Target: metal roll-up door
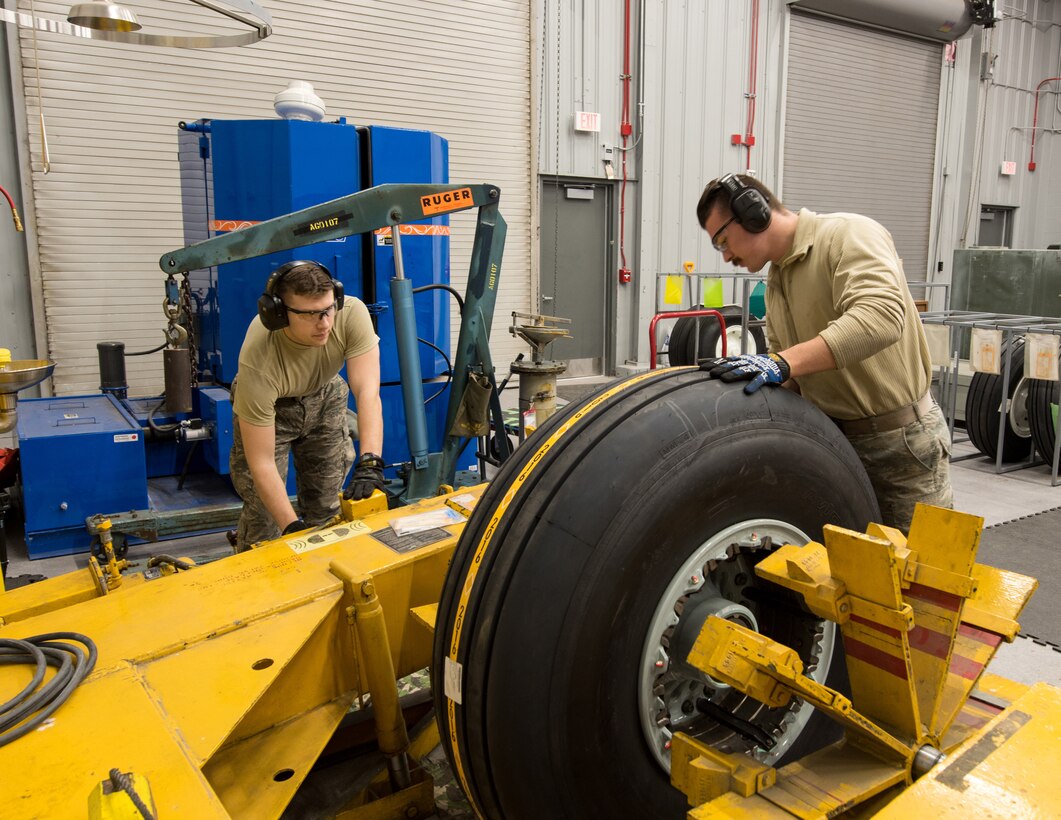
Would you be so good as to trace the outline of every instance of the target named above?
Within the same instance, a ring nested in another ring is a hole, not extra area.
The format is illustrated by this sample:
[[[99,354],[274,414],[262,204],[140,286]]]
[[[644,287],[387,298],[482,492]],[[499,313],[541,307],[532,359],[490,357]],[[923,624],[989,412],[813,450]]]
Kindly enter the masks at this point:
[[[207,50],[187,50],[108,43],[44,32],[19,31],[21,86],[28,126],[40,267],[49,351],[58,363],[54,383],[57,394],[95,391],[99,385],[95,346],[101,340],[122,340],[133,351],[162,343],[164,278],[158,267],[159,255],[184,244],[176,125],[180,120],[274,118],[273,96],[295,79],[310,81],[327,105],[328,118],[346,116],[349,122],[433,130],[449,140],[451,181],[491,182],[502,189],[501,209],[509,227],[491,347],[500,370],[526,346],[507,332],[511,311],[530,307],[531,215],[529,4],[512,0],[396,0],[386,3],[337,3],[324,0],[269,0],[274,34],[253,46]],[[223,18],[191,4],[138,0],[135,10],[146,31],[205,33],[227,28]],[[474,211],[452,216],[451,267],[453,287],[464,290],[475,226]],[[128,359],[131,395],[156,394],[162,387],[161,354]],[[37,82],[37,53],[52,172],[42,173]],[[38,16],[64,20],[70,4],[36,0]],[[454,343],[459,324],[455,307],[451,312]],[[20,0],[18,10],[29,14],[30,3]]]
[[[940,44],[808,14],[791,13],[784,149],[783,199],[790,208],[806,207],[818,212],[853,212],[867,215],[883,224],[893,234],[908,280],[924,280],[927,274],[942,48]]]

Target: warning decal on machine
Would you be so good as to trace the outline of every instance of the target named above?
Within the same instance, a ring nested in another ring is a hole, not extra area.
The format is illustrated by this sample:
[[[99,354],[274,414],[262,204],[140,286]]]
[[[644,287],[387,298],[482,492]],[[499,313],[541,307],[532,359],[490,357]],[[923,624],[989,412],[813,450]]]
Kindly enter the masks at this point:
[[[404,224],[399,226],[399,231],[402,236],[450,236],[450,229],[449,225],[436,225],[432,224],[426,225],[418,224],[408,225]],[[393,245],[392,230],[389,226],[373,231],[377,246],[388,246]]]
[[[426,547],[454,536],[445,529],[438,527],[398,536],[390,526],[370,533],[373,537],[395,552],[402,554],[410,552]]]
[[[470,187],[466,187],[457,190],[422,196],[420,200],[424,215],[427,216],[470,207],[473,203],[472,191]]]
[[[359,535],[369,531],[369,527],[360,521],[348,522],[329,528],[321,529],[288,541],[288,545],[295,553],[305,553],[337,542],[353,535]]]
[[[117,434],[113,436],[113,440],[115,443],[126,442],[134,442],[139,440],[139,433],[128,433],[126,434]]]

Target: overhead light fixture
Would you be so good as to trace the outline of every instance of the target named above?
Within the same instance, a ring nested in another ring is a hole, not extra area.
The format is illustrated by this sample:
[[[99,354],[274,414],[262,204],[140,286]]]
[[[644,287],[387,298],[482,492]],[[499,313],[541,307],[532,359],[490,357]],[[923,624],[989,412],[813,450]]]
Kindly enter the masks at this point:
[[[199,35],[177,35],[145,33],[131,10],[110,0],[73,4],[66,21],[53,20],[0,8],[0,20],[26,28],[98,40],[154,46],[199,49],[240,46],[257,42],[272,34],[270,14],[253,0],[189,0],[194,4],[207,8],[250,27],[252,31],[233,34]]]
[[[131,10],[118,5],[111,0],[100,0],[99,2],[81,3],[72,6],[67,17],[68,22],[74,25],[102,31],[125,32],[139,31],[142,27]]]

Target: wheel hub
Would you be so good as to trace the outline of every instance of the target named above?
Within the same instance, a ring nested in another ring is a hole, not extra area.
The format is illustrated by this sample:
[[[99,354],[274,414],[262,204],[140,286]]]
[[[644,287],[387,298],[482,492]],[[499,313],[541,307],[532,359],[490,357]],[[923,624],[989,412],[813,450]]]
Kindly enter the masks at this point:
[[[707,619],[712,616],[731,621],[758,632],[758,624],[754,614],[750,608],[725,598],[712,582],[707,581],[697,593],[689,596],[683,608],[682,614],[670,640],[670,645],[674,647],[672,669],[693,680],[699,679],[705,687],[718,691],[731,688],[726,684],[720,682],[688,663],[686,659]]]
[[[726,752],[745,752],[770,766],[784,754],[800,734],[814,708],[795,700],[786,708],[770,709],[694,668],[684,661],[707,617],[714,615],[734,621],[797,649],[803,662],[805,674],[822,683],[826,677],[835,639],[835,625],[789,608],[780,613],[779,592],[754,575],[754,565],[774,544],[805,544],[811,539],[794,525],[772,519],[757,519],[740,523],[717,533],[694,550],[664,590],[646,635],[639,672],[638,697],[643,736],[660,765],[669,772],[671,736],[679,730]],[[717,707],[769,734],[776,741],[769,750],[746,734],[741,734],[706,716],[696,703],[705,698]]]

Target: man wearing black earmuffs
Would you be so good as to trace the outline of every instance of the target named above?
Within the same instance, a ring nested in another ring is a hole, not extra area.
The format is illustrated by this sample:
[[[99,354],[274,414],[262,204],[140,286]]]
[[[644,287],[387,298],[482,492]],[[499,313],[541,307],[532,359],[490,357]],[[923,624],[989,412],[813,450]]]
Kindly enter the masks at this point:
[[[346,421],[347,398],[352,390],[357,410],[361,457],[343,495],[361,499],[384,486],[382,458],[383,429],[378,341],[365,303],[343,293],[343,286],[319,262],[299,260],[280,265],[269,278],[258,304],[258,315],[250,324],[240,353],[237,376],[233,383],[234,441],[230,456],[231,479],[244,504],[237,531],[237,551],[247,550],[252,544],[326,522],[339,511],[338,494],[354,457]],[[286,491],[289,451],[294,459],[300,516],[296,514]],[[346,383],[338,374],[344,363],[347,369]]]
[[[697,220],[725,260],[755,273],[770,263],[766,294],[766,329],[770,353],[705,360],[700,365],[711,377],[729,381],[746,380],[745,392],[754,393],[763,385],[783,385],[795,389],[836,421],[860,457],[873,484],[885,524],[908,531],[916,501],[951,508],[953,500],[949,469],[950,438],[946,421],[930,393],[931,362],[925,334],[890,233],[868,217],[848,213],[818,214],[808,210],[790,211],[759,181],[747,175],[729,174],[709,183],[697,204]]]

